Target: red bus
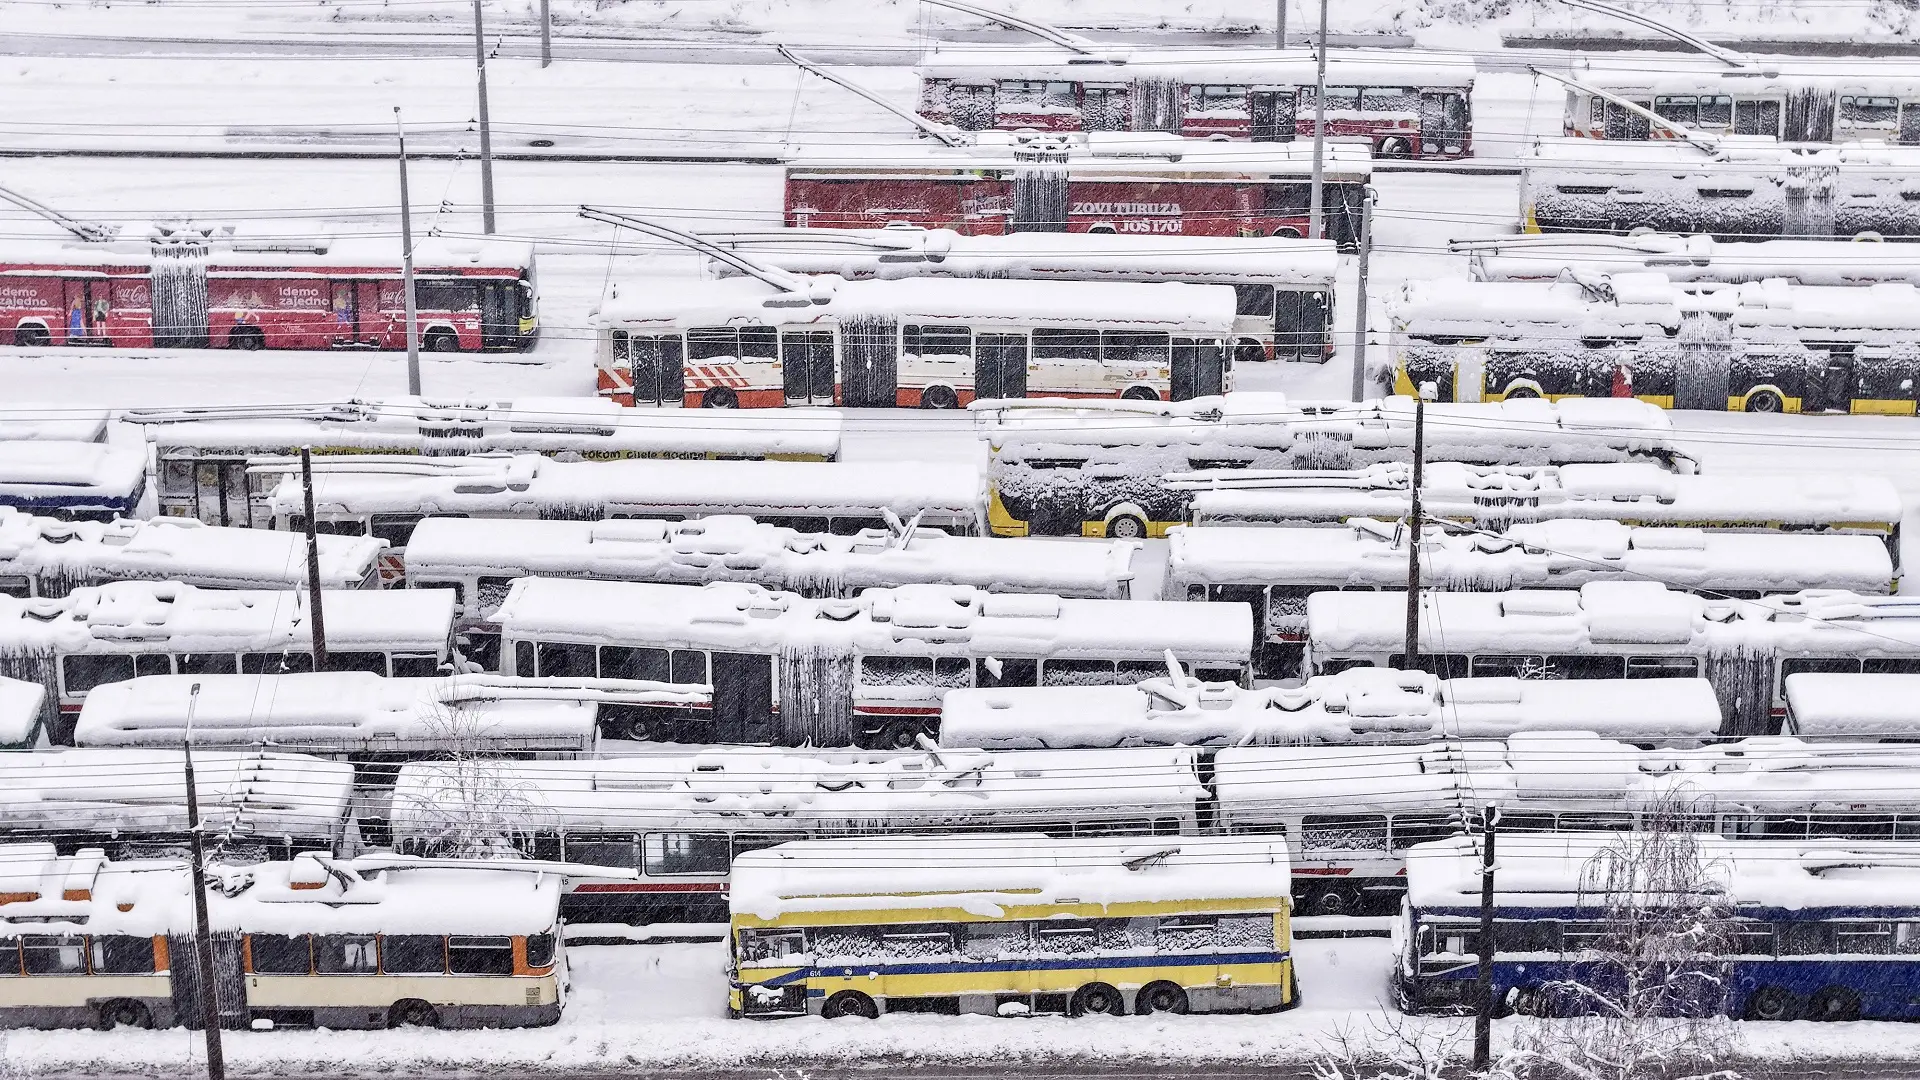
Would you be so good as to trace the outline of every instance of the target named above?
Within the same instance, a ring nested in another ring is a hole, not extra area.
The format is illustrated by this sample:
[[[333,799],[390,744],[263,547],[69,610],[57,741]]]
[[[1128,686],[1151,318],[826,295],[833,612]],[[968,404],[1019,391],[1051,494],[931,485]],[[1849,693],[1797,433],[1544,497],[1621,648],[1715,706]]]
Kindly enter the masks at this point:
[[[952,48],[936,52],[919,65],[921,116],[966,130],[1070,132],[1089,131],[1163,131],[1189,138],[1285,142],[1313,135],[1317,71],[1311,52],[1277,53],[1271,50],[1148,51],[1123,49],[1100,61],[1059,49]],[[1349,49],[1328,55],[1326,116],[1328,135],[1365,137],[1377,157],[1440,160],[1464,158],[1472,153],[1470,103],[1476,67],[1468,56]]]
[[[204,347],[246,349],[406,348],[400,248],[390,241],[358,240],[311,245],[241,244],[217,240],[198,245],[69,244],[0,252],[0,339],[19,346]],[[430,351],[524,350],[532,346],[538,327],[532,244],[431,238],[415,247],[415,294],[421,346]]]
[[[951,229],[964,235],[1047,232],[1300,237],[1308,234],[1312,143],[1245,143],[1190,141],[1166,134],[1092,133],[1081,136],[996,136],[988,133],[980,146],[961,148],[911,147],[876,162],[795,163],[786,173],[785,225],[800,228],[874,228],[903,225]],[[1343,140],[1326,144],[1324,162],[1326,236],[1350,251],[1357,242],[1360,205],[1372,168],[1366,147]]]

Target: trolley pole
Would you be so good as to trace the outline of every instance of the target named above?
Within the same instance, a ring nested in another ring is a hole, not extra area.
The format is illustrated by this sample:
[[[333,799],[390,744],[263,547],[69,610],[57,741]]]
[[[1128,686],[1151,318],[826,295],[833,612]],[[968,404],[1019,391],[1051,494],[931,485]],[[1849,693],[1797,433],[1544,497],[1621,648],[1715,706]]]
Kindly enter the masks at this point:
[[[191,685],[186,724],[184,751],[184,775],[187,803],[191,865],[191,885],[194,894],[195,942],[201,1018],[205,1039],[209,1080],[225,1080],[225,1071],[207,900],[204,847],[191,749],[192,731],[200,686],[197,682]]]
[[[482,0],[473,0],[478,96],[478,115],[481,151],[481,173],[483,208],[483,232],[489,236],[495,232],[495,203],[491,148],[491,140],[482,8]]]
[[[408,388],[409,395],[417,397],[422,393],[419,353],[419,332],[414,281],[408,169],[405,145],[404,127],[400,107],[394,108],[399,147],[399,166],[401,219],[403,250],[403,280]]]
[[[1325,236],[1324,223],[1323,183],[1325,138],[1325,108],[1328,24],[1328,0],[1320,0],[1318,32],[1316,90],[1310,209],[1309,239],[1321,239]]]
[[[1421,490],[1423,479],[1424,439],[1424,396],[1416,396],[1413,466],[1410,487],[1410,511],[1407,528],[1408,542],[1408,574],[1406,596],[1405,656],[1404,670],[1412,671],[1419,667],[1419,624],[1421,601],[1420,545],[1422,534]]]
[[[1476,1009],[1473,1071],[1477,1074],[1485,1074],[1490,1066],[1491,1026],[1493,1008],[1492,973],[1494,954],[1494,907],[1496,859],[1495,852],[1498,829],[1498,807],[1490,804],[1484,808],[1484,840],[1482,853],[1480,922],[1476,984]]]
[[[552,63],[550,0],[540,0],[541,36],[541,67],[546,68]]]
[[[1369,297],[1368,290],[1369,267],[1372,241],[1372,218],[1375,190],[1369,185],[1363,188],[1361,207],[1361,227],[1358,260],[1355,324],[1352,364],[1351,397],[1357,403],[1364,400],[1368,338]]]
[[[327,671],[326,643],[323,602],[318,556],[310,447],[303,446],[300,453],[304,500],[308,587],[312,635],[313,671]]]

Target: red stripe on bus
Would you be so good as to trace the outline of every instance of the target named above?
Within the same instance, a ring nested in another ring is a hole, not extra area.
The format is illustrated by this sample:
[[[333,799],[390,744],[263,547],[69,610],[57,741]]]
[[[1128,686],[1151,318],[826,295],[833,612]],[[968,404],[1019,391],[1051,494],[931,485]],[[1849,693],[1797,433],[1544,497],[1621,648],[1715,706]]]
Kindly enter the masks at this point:
[[[1353,867],[1297,867],[1293,867],[1293,873],[1297,875],[1326,876],[1334,876],[1347,875],[1353,872]]]
[[[874,707],[856,706],[854,710],[856,715],[939,715],[941,711],[938,706],[924,707],[895,706],[885,707]]]
[[[575,893],[627,893],[648,892],[671,893],[724,893],[727,889],[725,883],[714,882],[694,883],[624,883],[582,884],[571,890]]]

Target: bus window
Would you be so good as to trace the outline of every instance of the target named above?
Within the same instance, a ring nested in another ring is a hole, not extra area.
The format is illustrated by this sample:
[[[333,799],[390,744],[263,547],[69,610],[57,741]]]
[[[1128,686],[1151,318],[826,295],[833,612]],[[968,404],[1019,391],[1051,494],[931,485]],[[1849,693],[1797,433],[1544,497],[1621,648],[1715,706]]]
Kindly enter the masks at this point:
[[[1095,952],[1097,947],[1096,929],[1092,924],[1084,923],[1077,924],[1050,920],[1039,924],[1037,929],[1039,952],[1062,955],[1085,955]]]
[[[1214,943],[1217,924],[1213,917],[1202,915],[1179,915],[1153,920],[1152,935],[1153,949],[1163,952],[1197,952],[1210,950]]]
[[[1012,959],[1031,955],[1033,951],[1031,923],[1010,921],[969,922],[960,924],[960,952],[966,958],[976,960]]]
[[[1326,111],[1330,114],[1335,114],[1341,110],[1356,111],[1361,107],[1361,89],[1357,87],[1327,86],[1326,91]],[[1301,99],[1301,115],[1309,119],[1315,107],[1315,88],[1311,86],[1303,86],[1300,91]]]
[[[1869,657],[1862,660],[1862,670],[1866,673],[1920,674],[1920,657]]]
[[[935,661],[934,678],[934,686],[941,688],[965,688],[971,686],[972,665],[966,657],[937,657]]]
[[[754,929],[741,932],[740,959],[749,962],[770,961],[806,953],[805,932],[799,929]]]
[[[1301,851],[1385,851],[1389,850],[1387,818],[1383,815],[1364,814],[1360,815],[1308,815],[1303,818],[1299,840]]]
[[[73,654],[61,658],[62,681],[66,695],[82,694],[104,683],[122,681],[133,678],[135,673],[134,657],[126,654]]]
[[[1417,844],[1449,838],[1460,832],[1459,823],[1449,815],[1402,814],[1391,817],[1389,851],[1402,852]]]
[[[1861,660],[1854,658],[1820,658],[1799,657],[1782,660],[1780,667],[1782,679],[1790,675],[1802,673],[1859,673],[1863,670]]]
[[[1629,679],[1686,678],[1697,677],[1699,672],[1699,658],[1687,656],[1633,656],[1627,658],[1625,677]]]
[[[1234,288],[1236,297],[1236,315],[1264,317],[1273,315],[1275,303],[1275,287],[1267,284],[1235,284]]]
[[[1171,362],[1171,336],[1164,333],[1132,331],[1106,331],[1101,333],[1101,358],[1103,363],[1109,364],[1164,367]]]
[[[1243,85],[1211,85],[1188,85],[1187,90],[1187,109],[1189,113],[1230,113],[1243,114],[1248,110],[1249,88]]]
[[[1876,955],[1890,955],[1894,953],[1894,924],[1888,921],[1872,920],[1848,921],[1835,922],[1832,927],[1835,941],[1834,951],[1840,953]]]
[[[748,851],[759,850],[784,843],[807,839],[804,833],[758,833],[754,834],[735,834],[732,839],[734,858]]]
[[[1735,955],[1771,957],[1775,954],[1775,929],[1773,924],[1741,920],[1736,923],[1731,933],[1730,952]]]
[[[1038,661],[1033,659],[985,657],[975,662],[974,685],[985,688],[1004,687],[1029,687],[1038,685]]]
[[[423,515],[411,514],[375,514],[371,516],[370,533],[373,537],[385,540],[394,548],[402,548],[407,545],[413,532],[423,518]]]
[[[440,674],[441,661],[437,655],[427,654],[392,654],[391,659],[391,672],[393,677],[432,677]],[[498,635],[476,635],[476,650],[474,659],[490,669],[497,666]],[[488,650],[491,662],[482,659],[480,650]],[[490,637],[491,641],[490,649],[485,643]]]
[[[1733,111],[1734,118],[1733,129],[1735,134],[1779,137],[1781,129],[1782,106],[1780,102],[1771,100],[1739,99],[1734,102]]]
[[[934,665],[932,657],[863,656],[860,661],[858,682],[870,686],[934,686]]]
[[[27,577],[18,575],[0,575],[0,594],[22,599],[30,598],[32,594],[31,583]]]
[[[452,935],[447,940],[448,969],[452,974],[510,975],[514,973],[512,938],[508,936],[472,936]]]
[[[1524,920],[1496,920],[1494,924],[1494,940],[1496,949],[1500,952],[1559,952],[1561,947],[1560,923],[1556,920],[1546,919],[1528,919]]]
[[[251,971],[257,974],[309,975],[312,967],[310,937],[306,935],[286,936],[254,933],[250,935],[248,947],[251,959]]]
[[[1547,678],[1576,680],[1593,679],[1617,679],[1625,677],[1625,658],[1617,655],[1556,655],[1548,658]]]
[[[1840,127],[1890,129],[1897,127],[1899,104],[1897,98],[1876,96],[1840,96],[1838,102],[1838,119]]]
[[[1036,328],[1032,335],[1033,359],[1096,365],[1100,359],[1100,335],[1097,331],[1059,328]]]
[[[1115,681],[1117,685],[1131,685],[1148,679],[1165,677],[1169,674],[1166,662],[1164,658],[1155,660],[1122,660],[1115,663]]]
[[[287,651],[278,653],[254,653],[242,654],[240,661],[240,674],[273,674],[304,673],[312,671],[312,653]]]
[[[87,971],[86,937],[78,935],[26,935],[21,939],[25,973],[29,975],[85,975]]]
[[[637,837],[629,836],[598,836],[590,838],[566,837],[565,848],[567,861],[582,864],[636,869],[640,867]]]
[[[527,935],[526,940],[526,962],[529,969],[539,969],[548,967],[555,962],[558,939],[554,932]]]
[[[391,974],[438,974],[446,972],[446,940],[438,935],[407,934],[403,935],[382,935],[380,942],[381,967],[384,972]]]
[[[1662,118],[1689,127],[1697,126],[1699,121],[1698,99],[1690,94],[1683,96],[1656,96],[1653,103],[1653,111]]]
[[[602,646],[599,650],[600,677],[661,682],[673,682],[670,651],[666,649],[618,646]]]
[[[1698,114],[1697,125],[1703,129],[1714,130],[1724,130],[1731,126],[1733,106],[1731,97],[1724,95],[1703,95],[1698,98]]]
[[[1115,666],[1112,661],[1068,658],[1046,660],[1042,669],[1041,686],[1098,686],[1115,685]]]
[[[1419,115],[1419,93],[1414,87],[1365,87],[1360,94],[1360,107],[1362,111],[1373,113],[1386,112]]]
[[[483,576],[477,579],[478,611],[468,614],[488,615],[495,611],[505,600],[512,583],[516,578],[508,576]]]
[[[1877,350],[1863,347],[1856,350],[1854,363],[1856,383],[1854,397],[1858,400],[1887,401],[1915,401],[1915,366],[1909,357],[1889,355],[1885,350]]]
[[[478,310],[478,291],[474,284],[466,282],[425,280],[415,282],[415,298],[416,308],[421,311],[459,311]]]
[[[346,672],[359,671],[384,676],[388,674],[388,667],[386,655],[380,652],[366,652],[362,651],[340,652],[328,650],[324,670],[332,672]]]
[[[965,326],[910,325],[903,327],[903,353],[927,358],[973,360],[973,340],[971,327]]]
[[[1073,82],[1063,81],[1028,80],[1000,80],[998,84],[998,110],[1003,113],[1058,110],[1071,111],[1078,109]]]
[[[557,677],[590,678],[597,676],[596,649],[592,645],[569,643],[544,642],[539,645],[538,658],[538,670],[541,677]]]
[[[647,876],[693,874],[726,874],[730,866],[730,840],[725,834],[649,833],[644,836],[643,871]]]
[[[1544,656],[1532,655],[1501,655],[1490,654],[1472,657],[1471,672],[1473,677],[1515,677],[1525,679],[1547,679],[1547,660]]]
[[[1466,655],[1421,653],[1417,658],[1416,668],[1434,675],[1441,679],[1455,679],[1468,677],[1469,659]],[[1406,667],[1406,654],[1395,654],[1389,658],[1389,667],[1403,671]]]
[[[515,667],[514,674],[520,677],[535,677],[535,660],[536,656],[534,643],[525,641],[515,642]]]
[[[0,937],[0,978],[22,975],[19,939],[10,937]]]
[[[315,971],[319,974],[370,974],[378,971],[377,941],[372,934],[334,934],[314,936],[314,951]]]
[[[1310,214],[1311,206],[1311,185],[1298,183],[1272,183],[1265,186],[1265,210],[1271,215],[1283,217],[1304,217]]]
[[[1812,921],[1793,921],[1776,924],[1778,954],[1782,956],[1819,955],[1832,951],[1829,927],[1823,923]]]
[[[92,938],[92,969],[95,974],[139,975],[152,974],[155,970],[154,938],[147,936],[123,935],[98,935]]]

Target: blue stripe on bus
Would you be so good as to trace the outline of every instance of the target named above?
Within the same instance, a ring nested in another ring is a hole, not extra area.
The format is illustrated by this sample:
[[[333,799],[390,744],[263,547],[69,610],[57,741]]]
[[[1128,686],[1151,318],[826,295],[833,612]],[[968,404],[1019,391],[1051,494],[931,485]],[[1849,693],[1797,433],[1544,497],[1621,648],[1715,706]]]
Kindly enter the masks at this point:
[[[1207,966],[1234,964],[1275,963],[1288,960],[1288,952],[1251,952],[1210,955],[1150,956],[1114,956],[1077,960],[1071,959],[966,963],[959,962],[885,965],[837,965],[826,968],[803,968],[751,985],[778,987],[812,977],[847,977],[855,975],[913,975],[1156,967]],[[843,972],[842,976],[833,976],[835,970]]]

